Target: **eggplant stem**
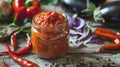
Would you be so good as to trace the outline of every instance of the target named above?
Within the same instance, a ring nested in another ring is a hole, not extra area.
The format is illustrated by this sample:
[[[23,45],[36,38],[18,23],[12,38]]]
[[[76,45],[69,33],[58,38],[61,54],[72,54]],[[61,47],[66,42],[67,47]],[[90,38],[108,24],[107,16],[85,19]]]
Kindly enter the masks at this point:
[[[95,21],[96,22],[100,22],[104,23],[105,21],[103,17],[102,16],[102,15],[100,11],[100,7],[99,7],[95,9],[93,13],[93,17]]]
[[[91,26],[90,23],[91,22],[86,22],[86,26],[90,29],[92,33],[96,30],[96,28]]]

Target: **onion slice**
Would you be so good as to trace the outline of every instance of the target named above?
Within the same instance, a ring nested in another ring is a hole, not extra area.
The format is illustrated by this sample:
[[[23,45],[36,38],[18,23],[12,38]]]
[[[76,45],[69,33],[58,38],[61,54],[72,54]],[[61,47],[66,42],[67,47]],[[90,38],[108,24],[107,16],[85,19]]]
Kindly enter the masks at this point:
[[[85,21],[81,18],[77,17],[76,13],[75,15],[74,15],[70,18],[69,23],[70,28],[73,28],[77,30],[82,28],[85,24]]]
[[[83,30],[82,36],[79,38],[78,39],[79,41],[85,38],[89,35],[90,31],[86,26]]]
[[[76,31],[72,29],[70,29],[70,36],[81,36],[82,34],[82,32]]]
[[[76,26],[72,27],[75,28],[77,30],[81,29],[81,27],[82,29],[85,24],[85,21],[81,18],[76,18]]]
[[[70,33],[70,40],[69,38],[70,45],[69,43],[70,47],[78,48],[83,44],[84,44],[85,39],[84,41],[84,39],[89,35],[90,31],[86,26],[84,19],[77,17],[76,13],[75,15],[74,15],[70,18],[69,19]]]

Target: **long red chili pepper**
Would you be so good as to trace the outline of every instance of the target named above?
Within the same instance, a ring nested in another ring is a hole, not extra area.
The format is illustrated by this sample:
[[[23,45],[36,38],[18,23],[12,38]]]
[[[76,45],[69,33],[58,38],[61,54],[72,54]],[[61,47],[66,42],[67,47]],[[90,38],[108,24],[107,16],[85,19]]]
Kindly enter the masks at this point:
[[[115,33],[111,31],[104,29],[97,30],[99,29],[97,28],[95,32],[94,33],[94,34],[104,37],[106,37],[112,40],[113,42],[114,40],[114,44],[106,44],[101,47],[100,46],[99,52],[102,52],[106,50],[116,50],[120,49],[120,39],[117,37],[119,37],[118,34]]]
[[[0,52],[0,55],[4,55],[9,53],[6,51],[2,51],[4,52]]]
[[[28,53],[32,47],[32,41],[30,40],[28,40],[25,48],[24,48],[20,50],[12,52],[17,55],[22,55]],[[2,52],[0,52],[0,55],[8,54],[8,52],[6,51]]]
[[[32,47],[32,41],[30,40],[30,36],[27,34],[28,41],[27,42],[26,47],[20,50],[12,52],[15,54],[18,55],[22,55],[28,53]],[[0,52],[0,55],[8,54],[8,52],[6,51],[2,52]],[[22,29],[21,29],[15,33],[18,34],[20,32],[21,32]],[[13,39],[12,39],[11,39],[13,43],[17,41]]]
[[[107,29],[100,27],[95,28],[91,26],[87,23],[87,27],[90,28],[92,32],[96,35],[100,36],[105,37],[113,41],[117,38],[120,37],[117,33]]]
[[[10,39],[11,43],[12,46],[14,51],[17,49],[17,38],[16,40],[17,33],[16,32],[12,34]]]
[[[107,29],[98,27],[99,28],[94,28],[90,26],[87,24],[88,28],[90,28],[94,34],[100,36],[105,37],[113,41],[115,43],[113,44],[106,44],[101,47],[100,46],[99,52],[101,52],[107,50],[116,50],[120,49],[120,35],[115,32],[112,31]]]
[[[107,29],[100,27],[96,28],[102,32],[107,33],[114,35],[118,34],[117,33]]]
[[[105,44],[104,46],[100,47],[99,52],[103,52],[107,50],[116,50],[120,49],[120,45],[118,44]]]
[[[19,64],[24,67],[37,67],[37,64],[33,62],[20,57],[14,54],[9,47],[7,43],[4,43],[4,45],[7,49],[9,55],[13,60]]]
[[[10,40],[12,46],[14,51],[16,51],[17,47],[17,34],[19,34],[23,29],[24,28],[19,28],[21,29],[17,31],[12,34]]]
[[[28,40],[26,47],[18,51],[14,52],[16,55],[22,55],[28,53],[32,47],[32,43],[31,40]]]
[[[33,2],[31,6],[26,9],[27,15],[27,17],[32,19],[34,15],[40,11],[40,2],[37,0],[33,0]]]
[[[102,28],[102,29],[96,28],[96,30],[94,32],[94,34],[100,36],[108,38],[109,39],[114,41],[117,38],[117,35],[112,33],[112,31],[107,31],[106,29]],[[103,30],[106,30],[106,31]],[[107,32],[106,31],[107,31]]]
[[[7,63],[5,61],[3,56],[2,61],[2,63],[3,67],[9,67]]]

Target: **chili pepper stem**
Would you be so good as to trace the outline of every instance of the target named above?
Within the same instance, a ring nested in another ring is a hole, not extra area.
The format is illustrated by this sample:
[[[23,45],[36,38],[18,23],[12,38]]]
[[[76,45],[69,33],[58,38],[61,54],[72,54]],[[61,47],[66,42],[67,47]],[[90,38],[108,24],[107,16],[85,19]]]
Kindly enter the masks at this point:
[[[13,23],[16,23],[16,20],[18,16],[18,14],[16,13],[13,20]]]
[[[28,39],[29,41],[31,39],[28,33],[26,34]]]
[[[19,30],[14,33],[19,34],[23,29],[24,28],[20,28]]]
[[[13,22],[7,26],[11,27],[12,26],[18,27],[20,26],[16,25],[16,21],[18,16],[18,14],[16,13],[13,19]]]

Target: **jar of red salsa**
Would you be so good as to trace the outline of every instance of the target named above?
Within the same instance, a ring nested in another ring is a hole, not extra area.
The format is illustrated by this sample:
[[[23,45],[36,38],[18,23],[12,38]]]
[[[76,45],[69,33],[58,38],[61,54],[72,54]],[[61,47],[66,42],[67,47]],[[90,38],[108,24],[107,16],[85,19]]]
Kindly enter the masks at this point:
[[[35,15],[32,22],[31,33],[33,46],[33,50],[35,54],[42,58],[46,58],[47,59],[51,58],[55,58],[65,55],[68,50],[69,46],[69,36],[68,38],[69,32],[69,28],[67,20],[64,14],[55,12],[53,11],[50,11],[46,12],[41,12]]]

